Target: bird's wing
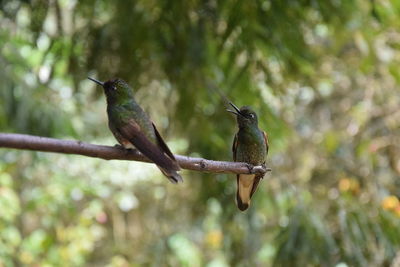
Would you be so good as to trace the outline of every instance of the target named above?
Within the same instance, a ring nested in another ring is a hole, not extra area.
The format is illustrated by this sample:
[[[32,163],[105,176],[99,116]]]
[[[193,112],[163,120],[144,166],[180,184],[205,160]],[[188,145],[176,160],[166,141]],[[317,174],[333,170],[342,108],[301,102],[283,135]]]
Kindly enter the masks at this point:
[[[173,160],[166,156],[162,150],[155,144],[150,141],[144,134],[141,130],[141,128],[133,119],[129,119],[123,126],[117,129],[121,134],[125,138],[129,140],[135,147],[147,157],[160,167],[166,170],[176,171],[180,170],[178,164]]]
[[[266,132],[264,131],[263,130],[263,134],[266,147],[266,155],[268,155],[269,145],[268,140],[268,136]]]
[[[255,192],[261,179],[264,177],[264,174],[257,174],[255,177],[250,197],[252,197],[252,196]],[[265,131],[261,132],[263,133],[266,149],[266,155],[268,154],[269,146],[268,140],[268,136],[266,132]]]
[[[251,198],[256,191],[258,187],[258,185],[260,181],[263,177],[265,175],[256,175],[254,179],[253,185],[251,190],[250,197]]]
[[[234,161],[236,161],[236,153],[238,142],[237,134],[235,134],[232,146],[233,158]]]
[[[154,130],[156,136],[157,142],[159,146],[172,160],[176,161],[176,160],[173,154],[170,150],[169,148],[164,141],[157,129],[154,123],[152,123]]]
[[[255,192],[258,187],[258,185],[260,181],[264,176],[264,174],[257,174],[254,179],[253,187],[252,188],[250,197],[252,197],[252,196]],[[263,133],[266,149],[266,154],[268,154],[269,146],[268,140],[268,136],[266,132],[264,130]]]

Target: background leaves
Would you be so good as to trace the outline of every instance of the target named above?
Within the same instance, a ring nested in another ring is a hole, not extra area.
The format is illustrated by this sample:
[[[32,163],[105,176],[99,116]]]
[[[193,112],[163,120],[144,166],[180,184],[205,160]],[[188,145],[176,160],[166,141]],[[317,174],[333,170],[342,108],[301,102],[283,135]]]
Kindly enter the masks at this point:
[[[108,130],[103,92],[85,78],[89,75],[104,80],[120,76],[135,88],[135,97],[150,114],[174,152],[223,160],[231,159],[230,145],[236,128],[234,118],[225,112],[223,94],[238,105],[251,105],[258,111],[261,128],[268,130],[271,146],[268,164],[274,169],[263,181],[248,213],[239,213],[234,204],[235,183],[232,176],[183,172],[186,184],[178,187],[168,184],[153,165],[127,162],[104,162],[96,159],[22,151],[2,150],[0,156],[0,260],[5,266],[30,265],[103,265],[118,266],[150,264],[214,266],[243,265],[277,266],[310,265],[386,266],[398,261],[399,237],[397,226],[400,213],[398,179],[400,174],[399,125],[399,4],[395,1],[226,1],[109,1],[105,0],[77,1],[0,1],[0,130],[82,140],[93,143],[113,145],[115,141]]]

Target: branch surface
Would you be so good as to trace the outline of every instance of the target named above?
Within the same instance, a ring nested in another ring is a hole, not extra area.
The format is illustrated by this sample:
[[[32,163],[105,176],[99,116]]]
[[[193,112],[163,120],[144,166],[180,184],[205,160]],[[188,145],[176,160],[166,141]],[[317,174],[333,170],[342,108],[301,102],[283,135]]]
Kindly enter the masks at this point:
[[[52,152],[68,154],[76,154],[91,157],[100,158],[106,160],[126,160],[146,162],[150,163],[152,162],[148,159],[136,149],[131,150],[127,150],[120,147],[116,147],[91,144],[73,140],[64,140],[52,138],[28,135],[20,134],[0,133],[0,147],[27,150],[31,150],[45,152]],[[240,174],[261,173],[265,173],[272,170],[263,166],[252,166],[248,164],[239,162],[216,161],[200,158],[191,157],[179,155],[174,155],[181,168],[196,171],[216,173],[231,173]]]

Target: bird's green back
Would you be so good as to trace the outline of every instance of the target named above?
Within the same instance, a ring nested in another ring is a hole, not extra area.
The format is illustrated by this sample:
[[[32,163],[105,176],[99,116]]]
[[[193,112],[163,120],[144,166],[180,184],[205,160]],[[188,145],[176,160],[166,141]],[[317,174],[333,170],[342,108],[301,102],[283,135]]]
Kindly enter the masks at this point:
[[[140,127],[145,136],[154,143],[156,143],[156,137],[153,126],[152,122],[148,116],[132,97],[129,99],[121,98],[116,102],[108,103],[107,108],[108,117],[111,130],[120,128],[129,123],[129,121],[133,119]]]

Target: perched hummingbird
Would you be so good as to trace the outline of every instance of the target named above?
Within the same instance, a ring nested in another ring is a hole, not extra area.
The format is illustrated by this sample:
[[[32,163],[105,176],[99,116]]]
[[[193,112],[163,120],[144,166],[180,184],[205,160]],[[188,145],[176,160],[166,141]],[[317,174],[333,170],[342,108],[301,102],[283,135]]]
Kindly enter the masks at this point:
[[[95,79],[89,77],[87,78],[103,87],[107,101],[107,111],[109,123],[109,128],[117,140],[124,148],[128,149],[136,147],[141,153],[154,162],[166,177],[173,183],[183,182],[182,177],[177,173],[180,169],[173,154],[163,140],[161,136],[149,117],[134,99],[132,90],[127,83],[120,79],[110,80],[105,82],[101,82]]]
[[[235,162],[245,162],[254,165],[261,165],[265,163],[265,159],[268,153],[268,143],[267,134],[258,128],[258,121],[256,113],[248,106],[242,106],[240,109],[230,102],[229,103],[235,110],[226,110],[237,115],[237,121],[239,129],[234,138],[232,149],[233,153],[233,158]],[[242,211],[246,210],[249,207],[251,198],[264,174],[239,174],[237,177],[237,192],[236,197],[238,208]]]

